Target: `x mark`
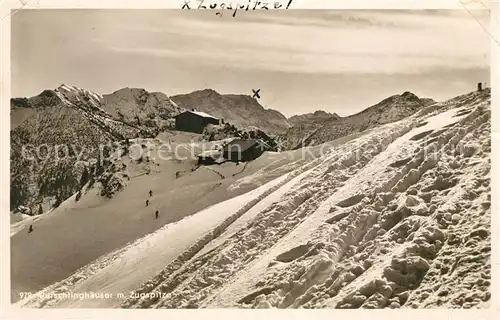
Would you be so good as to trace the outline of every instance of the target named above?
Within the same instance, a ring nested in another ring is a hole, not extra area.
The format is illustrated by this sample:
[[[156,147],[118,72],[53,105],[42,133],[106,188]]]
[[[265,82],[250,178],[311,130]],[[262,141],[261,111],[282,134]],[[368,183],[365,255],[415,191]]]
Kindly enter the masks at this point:
[[[253,93],[254,93],[252,97],[255,98],[260,98],[259,91],[260,93],[260,89],[254,90],[256,89],[252,89]]]

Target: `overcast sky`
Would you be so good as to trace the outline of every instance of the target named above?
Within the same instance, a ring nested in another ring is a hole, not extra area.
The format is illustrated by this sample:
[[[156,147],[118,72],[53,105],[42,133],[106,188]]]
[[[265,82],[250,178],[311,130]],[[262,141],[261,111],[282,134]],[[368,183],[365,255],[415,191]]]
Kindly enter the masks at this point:
[[[45,89],[53,89],[63,83],[106,94],[124,87],[139,87],[172,95],[210,88],[222,93],[251,94],[252,88],[261,88],[261,104],[280,111],[287,116],[323,109],[343,116],[357,112],[391,95],[411,91],[418,95],[441,100],[472,91],[480,80],[489,82],[489,36],[480,26],[489,27],[488,12],[474,12],[472,18],[466,11],[376,11],[278,10],[241,12],[234,18],[227,14],[220,18],[210,11],[182,10],[23,10],[12,16],[12,95],[16,97],[36,95]]]

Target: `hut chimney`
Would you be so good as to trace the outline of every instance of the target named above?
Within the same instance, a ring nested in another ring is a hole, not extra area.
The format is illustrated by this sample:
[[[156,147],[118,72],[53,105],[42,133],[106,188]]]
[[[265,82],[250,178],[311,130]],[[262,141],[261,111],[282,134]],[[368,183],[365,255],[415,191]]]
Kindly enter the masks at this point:
[[[477,86],[477,90],[480,91],[482,91],[482,84],[480,81]]]

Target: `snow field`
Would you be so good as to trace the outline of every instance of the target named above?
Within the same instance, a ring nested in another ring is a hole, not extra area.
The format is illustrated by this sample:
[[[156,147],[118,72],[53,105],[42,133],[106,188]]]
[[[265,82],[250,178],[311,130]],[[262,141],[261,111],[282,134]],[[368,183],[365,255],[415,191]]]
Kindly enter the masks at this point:
[[[208,208],[175,224],[166,227],[102,258],[63,281],[44,290],[49,291],[83,290],[121,292],[128,289],[134,294],[123,301],[78,301],[71,303],[56,300],[46,301],[33,296],[20,302],[23,307],[86,307],[91,306],[133,308],[421,308],[484,308],[490,299],[491,271],[490,253],[491,249],[490,125],[489,94],[476,92],[428,107],[409,118],[374,129],[359,138],[345,142],[343,152],[333,147],[320,157],[253,191]]]

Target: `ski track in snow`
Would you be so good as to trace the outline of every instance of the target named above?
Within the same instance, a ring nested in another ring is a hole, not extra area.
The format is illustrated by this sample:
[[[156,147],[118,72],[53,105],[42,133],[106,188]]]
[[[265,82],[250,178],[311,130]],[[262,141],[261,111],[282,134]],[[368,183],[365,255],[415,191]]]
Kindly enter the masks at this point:
[[[325,155],[248,193],[210,207],[174,224],[168,225],[122,249],[116,251],[79,270],[67,279],[17,303],[18,306],[35,307],[210,308],[216,307],[263,308],[415,308],[428,307],[463,308],[483,307],[490,298],[490,220],[491,216],[490,161],[490,95],[479,91],[427,107],[411,117],[372,130],[361,137],[343,144],[341,149],[327,148]],[[69,292],[124,292],[127,298],[120,300],[59,300],[42,297],[44,293]]]

